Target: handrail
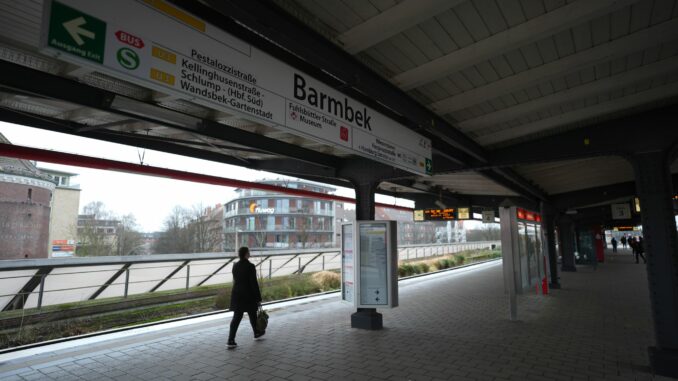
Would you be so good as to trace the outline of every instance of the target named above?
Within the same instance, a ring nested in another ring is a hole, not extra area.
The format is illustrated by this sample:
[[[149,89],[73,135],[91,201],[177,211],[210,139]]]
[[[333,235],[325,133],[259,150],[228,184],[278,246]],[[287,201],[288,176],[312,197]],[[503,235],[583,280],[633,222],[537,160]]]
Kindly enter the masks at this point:
[[[209,253],[193,253],[163,254],[132,256],[112,256],[90,257],[74,257],[39,259],[24,259],[6,260],[0,261],[0,271],[31,269],[42,267],[65,267],[88,266],[119,265],[130,263],[180,262],[185,260],[198,261],[226,259],[237,257],[237,254],[232,252],[211,252]],[[335,248],[313,248],[311,249],[260,250],[251,250],[251,257],[278,255],[309,254],[317,253],[336,252],[341,249]]]
[[[68,295],[69,300],[59,299],[45,301],[45,305],[96,299],[103,295],[112,296],[106,291],[114,287],[123,287],[125,293],[119,288],[115,289],[115,293],[127,298],[129,290],[130,294],[134,294],[157,291],[162,289],[175,290],[203,285],[209,281],[214,284],[230,282],[230,272],[223,270],[238,257],[234,252],[221,252],[219,253],[190,253],[132,256],[123,256],[10,260],[0,261],[0,280],[12,279],[16,286],[15,291],[0,296],[11,300],[0,305],[0,310],[21,309],[31,295],[37,296],[37,309],[43,305],[43,295],[51,295],[78,290],[85,290],[80,294]],[[340,266],[340,256],[341,252],[339,248],[308,248],[310,249],[254,250],[250,253],[259,272],[270,278],[274,274],[286,275],[325,270],[338,270]],[[459,243],[403,245],[398,247],[398,256],[400,260],[414,260],[454,254],[464,250],[487,248],[500,244],[500,240]],[[81,274],[91,274],[101,273],[100,279],[89,277],[84,284],[76,277]],[[34,270],[32,274],[17,275],[10,272],[19,270]],[[207,272],[191,271],[191,265],[194,270],[206,266],[216,266],[214,269],[207,267]],[[149,286],[130,290],[130,286],[149,284]],[[59,279],[58,284],[52,282],[46,287],[46,280]],[[216,276],[227,277],[216,282],[210,280]],[[86,271],[77,271],[77,267],[91,267]],[[56,272],[57,268],[74,270]],[[157,264],[149,266],[133,266],[140,264]],[[134,274],[136,279],[130,279],[130,274]],[[105,270],[99,267],[111,266]]]
[[[488,241],[481,241],[463,242],[443,243],[429,244],[431,243],[415,244],[398,245],[398,249],[404,248],[417,247],[429,247],[436,246],[459,245],[464,245],[487,244],[501,244],[501,240],[492,240]]]

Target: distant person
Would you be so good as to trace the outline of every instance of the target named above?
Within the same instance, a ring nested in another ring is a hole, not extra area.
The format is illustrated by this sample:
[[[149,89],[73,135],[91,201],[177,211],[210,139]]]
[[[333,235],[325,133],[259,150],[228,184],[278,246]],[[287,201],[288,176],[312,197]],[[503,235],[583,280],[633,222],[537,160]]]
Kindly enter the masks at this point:
[[[628,245],[631,250],[633,255],[635,256],[636,254],[635,243],[636,245],[635,239],[633,236],[629,236],[627,240]]]
[[[637,265],[639,262],[639,256],[643,258],[644,263],[647,263],[646,257],[644,255],[644,247],[643,240],[642,236],[639,236],[635,241],[635,260]]]
[[[256,270],[255,265],[248,261],[250,255],[248,247],[242,247],[238,250],[239,260],[232,268],[233,280],[230,309],[234,312],[230,326],[230,330],[227,345],[228,348],[235,348],[237,345],[235,341],[235,337],[240,323],[245,312],[247,312],[254,334],[254,338],[256,339],[264,335],[265,331],[258,332],[256,325],[257,311],[262,299],[257,279]]]
[[[625,249],[626,249],[627,244],[627,240],[626,235],[625,235],[621,237],[620,241],[622,245],[622,248]]]
[[[617,243],[618,245],[616,238],[614,237],[612,237],[611,242],[613,250],[613,253],[616,253],[617,251]]]

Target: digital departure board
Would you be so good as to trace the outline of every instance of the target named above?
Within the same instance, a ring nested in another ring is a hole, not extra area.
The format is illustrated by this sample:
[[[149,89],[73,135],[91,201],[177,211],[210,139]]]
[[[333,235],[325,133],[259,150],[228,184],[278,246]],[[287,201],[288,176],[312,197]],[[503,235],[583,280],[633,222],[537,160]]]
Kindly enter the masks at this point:
[[[432,209],[414,210],[414,221],[437,221],[454,220],[456,219],[455,210],[454,208],[447,208],[443,209]]]

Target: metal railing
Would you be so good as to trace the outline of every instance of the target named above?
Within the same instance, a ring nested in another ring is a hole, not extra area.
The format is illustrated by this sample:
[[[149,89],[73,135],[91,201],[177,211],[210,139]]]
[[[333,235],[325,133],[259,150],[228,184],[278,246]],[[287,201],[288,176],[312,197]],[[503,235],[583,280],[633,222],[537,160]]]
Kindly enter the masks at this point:
[[[133,295],[170,291],[188,290],[195,287],[224,284],[232,282],[231,268],[238,256],[233,253],[191,253],[136,256],[32,259],[0,261],[0,308],[4,311],[28,308],[40,308],[44,306],[118,297],[127,298]],[[340,249],[336,248],[252,251],[250,261],[256,265],[259,277],[266,278],[327,270],[338,270],[340,266]],[[465,250],[488,249],[498,246],[500,241],[425,245],[403,245],[398,248],[399,260],[408,260],[454,254]]]

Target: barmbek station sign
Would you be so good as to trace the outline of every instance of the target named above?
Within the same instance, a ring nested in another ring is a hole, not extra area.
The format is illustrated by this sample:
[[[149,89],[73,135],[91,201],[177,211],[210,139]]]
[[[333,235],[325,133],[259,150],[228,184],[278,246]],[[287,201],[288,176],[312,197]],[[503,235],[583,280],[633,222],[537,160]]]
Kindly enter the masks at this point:
[[[430,174],[432,169],[430,140],[319,81],[188,13],[162,0],[133,1],[49,0],[45,2],[42,33],[42,51],[61,60],[92,68],[118,78],[217,110],[304,137],[419,174]]]

